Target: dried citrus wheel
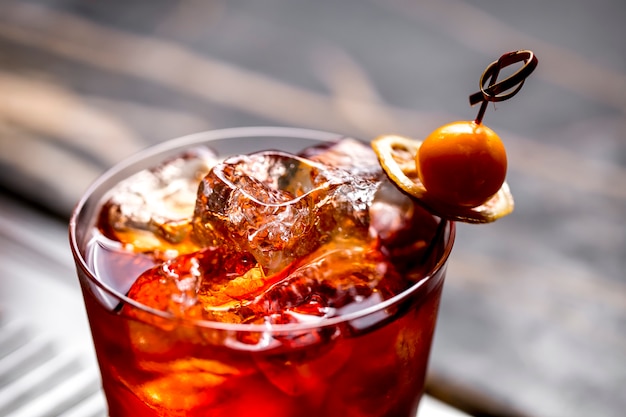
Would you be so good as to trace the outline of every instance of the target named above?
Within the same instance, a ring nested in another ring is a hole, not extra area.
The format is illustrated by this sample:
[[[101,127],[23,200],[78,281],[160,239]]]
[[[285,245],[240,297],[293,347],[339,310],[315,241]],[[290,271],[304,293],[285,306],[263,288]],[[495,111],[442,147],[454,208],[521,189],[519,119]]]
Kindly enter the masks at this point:
[[[468,207],[443,203],[433,195],[429,193],[419,179],[415,159],[422,142],[398,135],[383,135],[373,140],[371,144],[385,173],[401,190],[418,200],[421,204],[434,214],[446,219],[468,223],[487,223],[492,222],[511,213],[514,207],[514,200],[507,183],[503,183],[499,191],[484,203],[476,207]]]

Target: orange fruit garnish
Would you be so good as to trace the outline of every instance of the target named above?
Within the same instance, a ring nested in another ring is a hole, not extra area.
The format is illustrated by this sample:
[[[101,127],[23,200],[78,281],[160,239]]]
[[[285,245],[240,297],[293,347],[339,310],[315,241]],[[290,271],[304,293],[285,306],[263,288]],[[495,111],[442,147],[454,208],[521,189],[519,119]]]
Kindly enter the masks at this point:
[[[470,207],[466,204],[455,204],[441,199],[441,192],[432,192],[424,186],[419,177],[416,161],[419,157],[420,149],[424,142],[397,135],[383,135],[373,140],[371,144],[385,173],[401,190],[412,197],[434,214],[446,219],[468,223],[487,223],[492,222],[509,214],[513,211],[514,205],[513,197],[507,183],[503,182],[498,190],[486,201],[474,207]],[[446,186],[443,181],[440,186]]]
[[[470,121],[457,121],[440,127],[431,133],[421,145],[415,159],[418,175],[423,185],[434,198],[449,205],[476,207],[486,202],[499,190],[505,179],[507,168],[507,158],[505,149],[498,135],[485,125]]]

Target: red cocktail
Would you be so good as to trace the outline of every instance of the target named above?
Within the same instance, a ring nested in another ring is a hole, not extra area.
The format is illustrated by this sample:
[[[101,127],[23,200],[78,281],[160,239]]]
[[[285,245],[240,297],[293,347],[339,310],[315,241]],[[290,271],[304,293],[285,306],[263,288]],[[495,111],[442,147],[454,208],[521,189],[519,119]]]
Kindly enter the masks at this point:
[[[369,145],[331,133],[285,128],[244,128],[209,132],[171,141],[140,153],[109,171],[91,187],[74,212],[70,226],[70,237],[111,416],[338,416],[414,417],[422,392],[448,256],[454,240],[454,224],[432,215],[396,188],[383,173]]]

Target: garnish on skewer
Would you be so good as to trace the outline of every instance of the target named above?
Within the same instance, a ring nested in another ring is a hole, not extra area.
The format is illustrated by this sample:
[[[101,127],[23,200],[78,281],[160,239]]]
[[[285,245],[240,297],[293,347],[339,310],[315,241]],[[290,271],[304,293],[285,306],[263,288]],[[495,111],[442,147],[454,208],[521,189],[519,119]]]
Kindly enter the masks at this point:
[[[470,223],[485,223],[492,222],[512,212],[514,205],[513,197],[506,182],[507,160],[505,148],[497,134],[482,123],[488,103],[503,101],[517,95],[525,80],[536,68],[538,61],[533,52],[526,50],[505,53],[486,68],[480,79],[480,91],[470,96],[470,105],[482,103],[477,116],[474,121],[458,121],[441,126],[430,134],[423,142],[396,135],[383,135],[372,141],[372,146],[377,155],[382,167],[391,180],[403,191],[416,199],[434,213],[448,219]],[[523,66],[513,74],[500,82],[496,82],[500,69],[524,61]]]

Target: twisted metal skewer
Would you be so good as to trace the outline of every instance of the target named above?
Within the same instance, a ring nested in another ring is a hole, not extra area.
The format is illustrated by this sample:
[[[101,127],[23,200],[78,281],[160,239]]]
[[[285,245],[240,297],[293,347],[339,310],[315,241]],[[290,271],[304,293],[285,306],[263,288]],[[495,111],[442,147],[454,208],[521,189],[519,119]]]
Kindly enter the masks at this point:
[[[480,81],[480,90],[469,97],[470,105],[482,103],[475,121],[478,125],[481,123],[489,102],[498,102],[506,100],[516,95],[522,87],[526,78],[533,72],[538,63],[537,58],[533,52],[529,50],[519,50],[504,54],[498,60],[491,63],[485,70],[481,76]],[[496,82],[500,69],[523,61],[524,65],[516,72],[502,81]]]

